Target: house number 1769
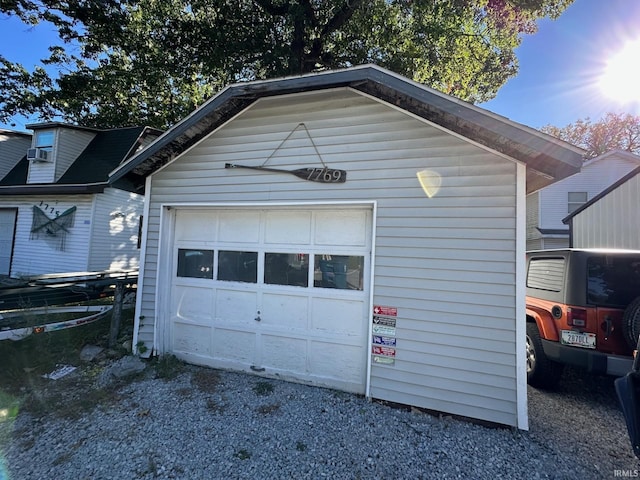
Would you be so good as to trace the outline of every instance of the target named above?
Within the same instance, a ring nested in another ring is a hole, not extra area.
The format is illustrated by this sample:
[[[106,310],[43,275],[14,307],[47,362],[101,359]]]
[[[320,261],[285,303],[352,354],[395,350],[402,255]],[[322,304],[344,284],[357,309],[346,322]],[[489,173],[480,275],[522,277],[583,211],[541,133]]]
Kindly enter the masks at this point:
[[[324,183],[344,183],[343,170],[324,168],[307,168],[308,175],[306,179],[312,181]]]

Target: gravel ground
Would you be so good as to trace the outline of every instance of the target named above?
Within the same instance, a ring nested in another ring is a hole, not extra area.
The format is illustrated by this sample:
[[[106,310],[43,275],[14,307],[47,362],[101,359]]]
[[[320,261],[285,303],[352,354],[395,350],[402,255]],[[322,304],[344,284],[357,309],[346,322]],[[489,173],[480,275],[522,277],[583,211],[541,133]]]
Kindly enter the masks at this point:
[[[14,421],[0,420],[0,480],[43,479],[303,479],[307,478],[356,479],[507,479],[596,479],[640,476],[640,464],[631,451],[623,417],[617,403],[612,379],[567,371],[561,390],[553,394],[529,388],[530,432],[506,428],[490,428],[443,416],[437,417],[423,412],[392,407],[351,394],[247,375],[184,365],[177,376],[170,380],[159,378],[152,367],[126,383],[104,390],[90,389],[91,370],[55,382],[22,410]]]

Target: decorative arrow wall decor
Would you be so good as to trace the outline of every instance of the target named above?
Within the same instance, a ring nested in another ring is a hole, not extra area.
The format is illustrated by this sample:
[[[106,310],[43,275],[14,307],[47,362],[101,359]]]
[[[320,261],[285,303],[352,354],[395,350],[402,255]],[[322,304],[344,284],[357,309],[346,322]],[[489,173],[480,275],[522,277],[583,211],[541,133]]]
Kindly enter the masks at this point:
[[[293,175],[304,180],[321,183],[345,183],[347,175],[346,170],[332,169],[327,167],[320,154],[305,124],[301,123],[296,126],[260,166],[255,166],[241,165],[229,163],[224,164],[226,169],[239,168],[281,173],[285,173]],[[305,131],[315,152],[319,159],[322,165],[321,169],[312,167],[289,170],[267,167],[265,165],[294,133],[301,128]]]

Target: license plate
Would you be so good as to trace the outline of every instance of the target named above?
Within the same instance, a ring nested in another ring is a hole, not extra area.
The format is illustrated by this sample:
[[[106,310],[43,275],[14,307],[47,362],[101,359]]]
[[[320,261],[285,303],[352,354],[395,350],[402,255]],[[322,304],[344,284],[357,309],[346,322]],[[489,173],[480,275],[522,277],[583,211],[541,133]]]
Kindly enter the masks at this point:
[[[592,333],[588,333],[578,332],[569,330],[561,330],[561,343],[565,345],[576,346],[585,348],[596,349],[596,335]]]

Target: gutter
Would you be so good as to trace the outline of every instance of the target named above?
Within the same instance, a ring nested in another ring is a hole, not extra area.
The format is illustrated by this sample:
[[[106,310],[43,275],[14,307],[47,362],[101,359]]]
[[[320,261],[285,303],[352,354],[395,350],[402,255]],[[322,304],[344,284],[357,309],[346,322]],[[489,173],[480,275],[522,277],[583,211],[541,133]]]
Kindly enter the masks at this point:
[[[106,182],[86,184],[42,184],[30,185],[8,186],[0,186],[0,196],[5,195],[39,195],[46,194],[50,195],[55,194],[85,194],[102,193],[110,185]]]

